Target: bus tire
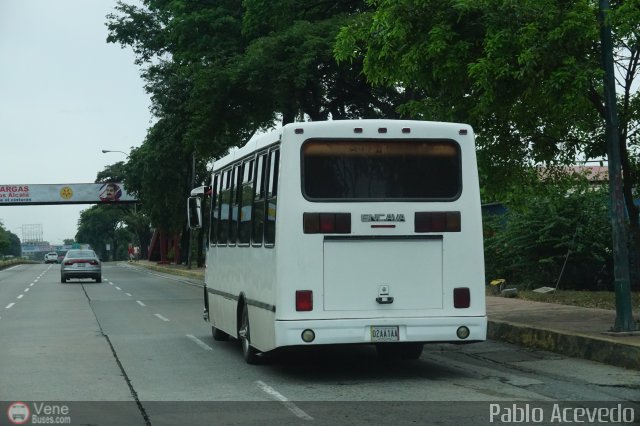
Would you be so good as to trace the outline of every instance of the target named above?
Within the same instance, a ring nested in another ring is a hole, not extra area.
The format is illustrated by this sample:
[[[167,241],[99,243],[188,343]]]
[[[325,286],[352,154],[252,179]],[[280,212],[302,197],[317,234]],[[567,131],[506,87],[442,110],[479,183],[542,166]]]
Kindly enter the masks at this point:
[[[214,326],[212,326],[212,335],[214,340],[217,341],[227,341],[229,338],[229,334],[219,329]]]
[[[238,331],[238,334],[240,341],[244,358],[246,363],[251,364],[257,364],[259,361],[258,351],[250,344],[250,329],[248,312],[248,308],[246,304],[244,304],[243,307],[240,327]]]

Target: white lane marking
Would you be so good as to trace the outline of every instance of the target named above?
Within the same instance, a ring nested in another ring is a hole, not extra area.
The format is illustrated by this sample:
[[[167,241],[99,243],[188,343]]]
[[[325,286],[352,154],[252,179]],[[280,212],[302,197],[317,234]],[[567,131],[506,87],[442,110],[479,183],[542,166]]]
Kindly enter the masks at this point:
[[[39,278],[38,278],[34,280],[34,283],[37,283],[39,280]]]
[[[189,334],[186,335],[186,336],[197,344],[197,345],[206,350],[211,351],[214,349],[193,335]]]
[[[35,283],[31,283],[30,286],[31,287],[33,287]]]
[[[115,284],[112,282],[108,282],[110,283],[108,284],[113,286]]]
[[[133,294],[127,293],[125,293],[126,295],[131,297],[132,295]]]
[[[15,305],[15,303],[11,302],[13,303],[8,304],[5,308],[5,309],[9,309]]]
[[[25,296],[22,294],[21,294],[17,296],[17,299],[21,299]]]
[[[116,286],[115,288],[120,291],[122,290],[120,287]]]
[[[139,301],[136,301],[140,306],[145,307],[146,305],[142,302],[138,300]]]
[[[157,317],[163,321],[167,322],[171,321],[169,319],[165,317],[160,314],[156,313],[157,314],[153,314]]]
[[[30,288],[27,288],[23,291],[25,292],[29,292],[30,290]]]
[[[287,399],[287,398],[265,383],[261,381],[256,381],[257,386],[266,393],[274,398],[279,401],[288,409],[295,415],[301,419],[306,420],[314,420],[313,418],[297,406],[292,402]]]
[[[17,268],[21,265],[17,265],[10,267],[3,270],[4,271],[9,271],[13,269]]]

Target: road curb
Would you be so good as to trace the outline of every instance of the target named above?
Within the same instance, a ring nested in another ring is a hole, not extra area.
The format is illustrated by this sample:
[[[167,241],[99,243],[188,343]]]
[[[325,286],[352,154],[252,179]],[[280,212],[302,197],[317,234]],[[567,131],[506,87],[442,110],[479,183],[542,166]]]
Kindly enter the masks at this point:
[[[141,263],[134,263],[136,262],[130,264],[130,265],[168,274],[181,276],[193,279],[200,281],[204,281],[204,273],[200,271],[193,271],[164,267],[160,265],[156,265]]]
[[[488,320],[487,338],[503,341],[520,345],[549,351],[565,355],[599,362],[624,368],[640,370],[640,348],[638,347],[608,340],[604,337],[600,339],[589,336],[533,327],[528,325],[521,324],[504,321]]]

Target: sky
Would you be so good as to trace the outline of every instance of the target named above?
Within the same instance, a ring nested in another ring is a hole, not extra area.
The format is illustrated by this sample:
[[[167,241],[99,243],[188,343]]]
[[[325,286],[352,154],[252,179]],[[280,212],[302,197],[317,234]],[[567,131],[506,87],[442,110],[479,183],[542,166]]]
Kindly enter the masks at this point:
[[[144,90],[139,67],[135,65],[131,49],[107,43],[106,15],[114,11],[116,0],[0,0],[0,185],[29,184],[92,183],[105,167],[118,161],[126,161],[126,155],[119,153],[102,154],[101,149],[129,152],[132,147],[140,146],[151,123],[150,100]],[[5,228],[22,239],[23,225],[42,224],[43,240],[58,244],[75,236],[80,212],[92,205],[0,206],[0,220]]]

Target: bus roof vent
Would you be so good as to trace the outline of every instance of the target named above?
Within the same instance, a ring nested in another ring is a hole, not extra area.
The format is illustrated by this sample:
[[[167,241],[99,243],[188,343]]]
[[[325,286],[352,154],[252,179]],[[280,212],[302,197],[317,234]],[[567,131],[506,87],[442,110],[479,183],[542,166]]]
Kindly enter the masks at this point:
[[[459,131],[459,135],[467,135],[468,132],[467,129],[460,129]]]
[[[354,128],[354,133],[359,134],[363,133],[363,128],[359,127],[355,127],[357,128]]]
[[[379,128],[378,131],[378,133],[387,133],[387,128]]]
[[[404,128],[402,128],[402,133],[405,134],[411,133],[411,129],[406,127]]]
[[[302,128],[296,128],[295,130],[295,134],[302,134],[304,133],[304,129]]]

